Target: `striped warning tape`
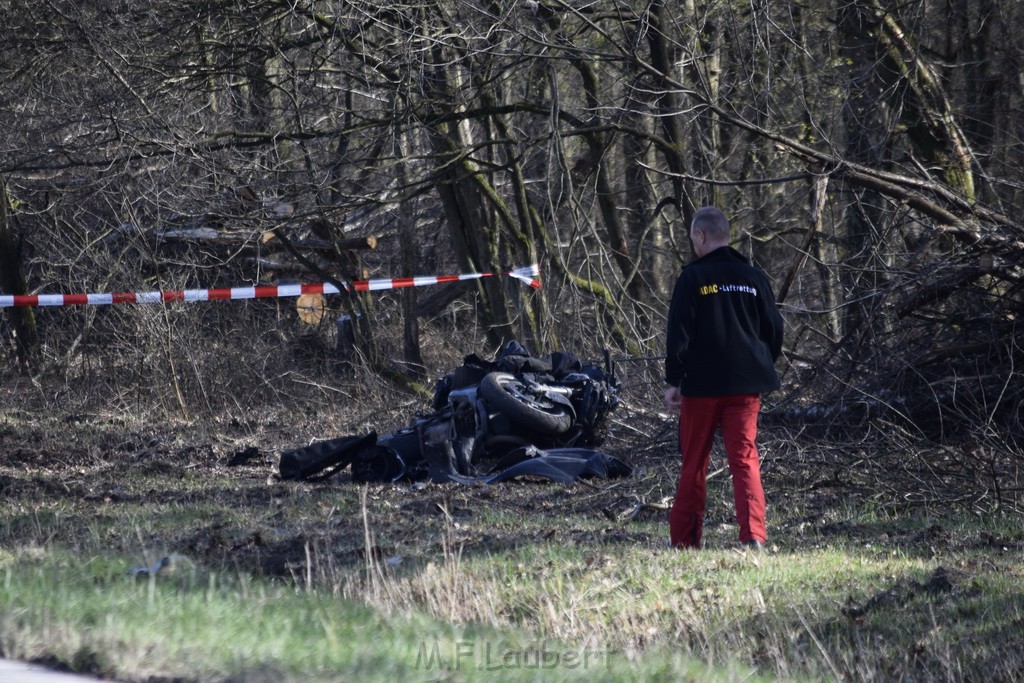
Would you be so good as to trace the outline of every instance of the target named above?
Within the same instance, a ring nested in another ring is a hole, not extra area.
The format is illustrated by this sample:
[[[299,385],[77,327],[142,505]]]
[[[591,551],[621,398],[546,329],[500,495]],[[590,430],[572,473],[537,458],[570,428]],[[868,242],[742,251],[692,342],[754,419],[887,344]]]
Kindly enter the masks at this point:
[[[329,283],[305,284],[159,291],[83,294],[62,294],[0,295],[0,307],[41,307],[79,305],[139,304],[169,302],[186,302],[291,297],[296,297],[306,294],[339,294],[341,290]],[[357,291],[374,291],[430,285],[489,277],[495,273],[486,272],[450,275],[376,279],[355,281],[345,286]],[[506,275],[539,289],[539,265],[533,265],[506,271]]]

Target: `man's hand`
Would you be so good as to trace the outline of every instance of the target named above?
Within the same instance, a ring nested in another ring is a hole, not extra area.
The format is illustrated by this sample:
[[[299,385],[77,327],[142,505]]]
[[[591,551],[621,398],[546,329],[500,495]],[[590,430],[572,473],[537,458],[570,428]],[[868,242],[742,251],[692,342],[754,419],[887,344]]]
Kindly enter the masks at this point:
[[[671,410],[679,413],[681,405],[681,395],[678,387],[671,386],[665,391],[664,399],[666,406]]]

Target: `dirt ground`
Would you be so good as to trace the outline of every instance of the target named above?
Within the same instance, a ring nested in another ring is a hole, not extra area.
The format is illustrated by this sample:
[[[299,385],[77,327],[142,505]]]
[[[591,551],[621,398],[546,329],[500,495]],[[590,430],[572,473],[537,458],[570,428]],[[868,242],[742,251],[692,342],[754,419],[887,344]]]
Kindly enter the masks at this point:
[[[203,426],[123,421],[98,414],[41,414],[13,408],[0,423],[0,493],[9,505],[25,504],[26,516],[7,530],[8,542],[39,542],[41,511],[70,506],[70,514],[52,513],[47,540],[74,545],[91,541],[150,562],[152,553],[182,556],[207,567],[231,566],[267,577],[296,577],[306,570],[310,551],[329,556],[334,566],[365,564],[368,543],[363,518],[363,485],[353,483],[347,470],[322,483],[283,482],[276,475],[281,451],[309,443],[317,418],[291,422],[278,416],[231,418]],[[602,450],[635,467],[632,477],[611,481],[589,480],[567,486],[537,479],[490,485],[384,483],[365,487],[365,507],[374,555],[397,562],[432,555],[440,527],[454,528],[465,552],[498,553],[554,537],[566,543],[666,545],[668,512],[678,471],[674,422],[648,395],[625,396]],[[998,483],[988,472],[999,471],[1003,482],[1019,462],[1010,456],[918,443],[916,451],[881,451],[877,444],[895,443],[877,425],[865,427],[876,436],[851,447],[806,427],[773,424],[770,414],[762,421],[761,446],[773,544],[784,551],[816,546],[826,541],[881,542],[927,553],[942,545],[1020,548],[1021,541],[993,534],[956,538],[937,525],[892,539],[892,529],[836,512],[870,503],[878,511],[934,510],[953,505],[983,511],[1019,509],[1019,491]],[[706,542],[723,547],[736,543],[729,478],[719,449],[711,461]],[[117,525],[123,515],[139,519],[134,528]]]
[[[8,503],[23,502],[27,509],[63,504],[74,512],[50,530],[51,540],[75,545],[102,528],[107,540],[131,555],[144,549],[183,555],[205,566],[235,566],[264,576],[289,577],[303,569],[309,547],[329,545],[337,563],[363,563],[366,545],[361,506],[364,485],[352,482],[348,469],[320,483],[281,481],[277,474],[281,451],[309,443],[309,433],[301,426],[283,426],[275,420],[227,422],[200,436],[173,429],[128,429],[114,420],[105,424],[98,416],[40,416],[21,413],[0,427],[0,493]],[[644,522],[667,518],[674,460],[667,430],[660,427],[642,448],[626,446],[621,438],[610,439],[602,449],[636,467],[633,477],[616,481],[586,481],[567,486],[537,479],[486,485],[408,483],[365,485],[366,505],[376,543],[372,551],[388,556],[430,553],[422,544],[424,537],[447,522],[483,517],[501,519],[503,511],[521,519],[523,524],[495,523],[462,539],[466,551],[499,552],[554,535],[580,542],[664,543]],[[141,538],[131,529],[116,530],[111,525],[119,510],[141,518],[154,528]],[[7,533],[26,542],[39,531],[33,524],[10,528]],[[159,524],[160,517],[191,520],[183,524]],[[602,520],[603,530],[586,521]]]

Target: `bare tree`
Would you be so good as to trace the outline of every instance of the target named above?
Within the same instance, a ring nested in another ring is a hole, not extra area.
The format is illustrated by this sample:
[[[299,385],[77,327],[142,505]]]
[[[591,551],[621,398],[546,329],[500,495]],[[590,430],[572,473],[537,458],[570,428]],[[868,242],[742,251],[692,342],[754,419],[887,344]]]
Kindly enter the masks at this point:
[[[541,350],[564,344],[589,354],[606,345],[623,352],[658,350],[668,285],[689,255],[685,227],[694,207],[713,201],[729,211],[737,228],[735,245],[775,275],[793,331],[786,347],[793,390],[777,400],[781,407],[819,399],[837,405],[867,396],[901,396],[887,403],[902,419],[963,413],[1020,427],[1018,376],[1023,358],[1015,334],[1021,311],[1020,124],[1022,41],[1012,30],[1024,11],[1009,0],[845,0],[827,3],[566,1],[322,2],[99,3],[50,0],[43,3],[12,2],[0,39],[2,160],[28,256],[22,260],[28,289],[234,284],[303,275],[343,282],[363,276],[465,270],[500,272],[511,266],[540,262],[545,287],[538,293],[497,277],[408,300],[352,294],[333,304],[360,321],[359,348],[376,372],[391,372],[391,357],[429,366],[414,350],[427,334],[452,338],[436,313],[461,298],[491,346],[519,337]],[[183,396],[202,394],[209,373],[175,350],[183,341],[173,311],[150,322],[165,378],[179,377]],[[128,313],[77,312],[39,321],[42,335],[67,334],[67,364]],[[211,330],[225,331],[230,314],[202,313]],[[349,240],[372,238],[379,248],[353,255]],[[253,326],[280,309],[252,304]],[[963,409],[966,384],[975,408]]]

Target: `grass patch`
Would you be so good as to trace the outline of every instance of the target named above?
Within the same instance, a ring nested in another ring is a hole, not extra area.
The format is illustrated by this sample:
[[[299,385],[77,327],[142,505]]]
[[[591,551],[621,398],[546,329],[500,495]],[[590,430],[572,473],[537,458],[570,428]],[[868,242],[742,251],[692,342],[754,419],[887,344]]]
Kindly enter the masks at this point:
[[[124,571],[124,558],[93,557],[88,560],[53,549],[28,548],[3,556],[3,585],[0,591],[0,642],[5,656],[45,663],[59,668],[127,680],[170,678],[182,680],[472,680],[532,680],[540,671],[556,672],[562,680],[656,679],[660,676],[725,680],[733,676],[728,670],[718,672],[678,657],[654,657],[640,663],[597,643],[569,644],[551,637],[539,638],[518,630],[499,630],[480,624],[453,625],[412,610],[399,614],[385,613],[324,590],[308,590],[285,582],[254,581],[244,575],[209,572],[189,563],[148,576],[131,576]]]

